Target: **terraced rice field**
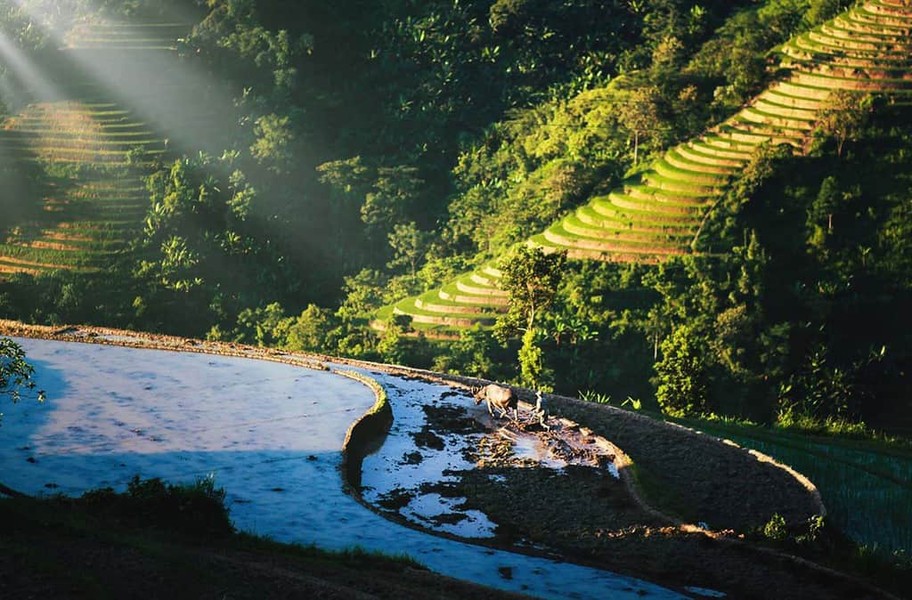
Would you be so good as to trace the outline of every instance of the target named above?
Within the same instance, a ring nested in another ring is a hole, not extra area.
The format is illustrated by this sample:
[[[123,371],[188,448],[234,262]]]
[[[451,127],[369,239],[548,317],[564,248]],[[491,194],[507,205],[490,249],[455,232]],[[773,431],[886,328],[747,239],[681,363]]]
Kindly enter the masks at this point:
[[[508,294],[498,288],[497,283],[502,275],[498,268],[491,266],[486,266],[460,277],[438,290],[433,290],[415,298],[408,298],[391,307],[386,307],[379,312],[375,322],[378,326],[394,315],[407,315],[411,317],[413,326],[424,330],[431,335],[437,332],[446,338],[451,330],[471,327],[477,324],[484,326],[492,326],[498,313],[505,311],[508,305]]]
[[[16,157],[23,167],[41,175],[40,214],[32,221],[14,224],[6,231],[0,249],[0,272],[19,272],[36,273],[43,270],[66,269],[89,271],[101,268],[131,239],[142,224],[147,202],[141,178],[141,168],[127,166],[127,155],[133,148],[142,148],[149,156],[163,152],[162,142],[126,111],[111,104],[71,100],[33,104],[3,123],[0,138],[10,156]]]
[[[711,434],[731,440],[745,447],[755,449],[793,467],[810,478],[820,490],[831,520],[843,531],[858,543],[890,553],[899,551],[912,554],[912,512],[908,511],[912,503],[912,455],[906,450],[875,447],[863,442],[817,439],[786,433],[771,432],[762,428],[700,422],[687,424]]]
[[[188,27],[185,23],[169,22],[127,24],[123,23],[97,22],[89,22],[76,25],[63,39],[68,49],[93,49],[127,51],[138,50],[144,51],[155,50],[172,51],[176,50],[179,39],[187,33]]]
[[[791,40],[781,48],[782,64],[790,75],[770,86],[737,114],[699,137],[672,148],[643,172],[627,180],[619,189],[593,199],[526,242],[550,252],[566,251],[571,258],[608,261],[653,263],[690,252],[707,210],[723,195],[735,175],[751,160],[762,143],[789,144],[800,150],[805,146],[828,96],[836,89],[891,92],[898,101],[912,101],[912,4],[907,0],[872,0],[848,11],[812,31]],[[378,327],[392,315],[409,315],[416,327],[441,336],[454,335],[457,330],[476,325],[489,326],[506,307],[506,296],[498,287],[499,274],[493,262],[440,288],[381,309],[374,323]]]
[[[61,269],[83,272],[97,271],[110,265],[115,256],[124,250],[141,228],[148,201],[142,179],[149,161],[164,154],[167,145],[152,128],[128,108],[110,100],[96,80],[61,81],[64,100],[36,101],[0,123],[0,142],[7,157],[13,157],[22,173],[28,172],[39,181],[40,197],[21,200],[35,205],[27,222],[5,223],[7,230],[0,232],[0,274],[40,272]],[[63,60],[69,52],[84,50],[105,53],[174,51],[178,37],[188,27],[167,23],[132,25],[88,23],[76,26],[64,39]]]

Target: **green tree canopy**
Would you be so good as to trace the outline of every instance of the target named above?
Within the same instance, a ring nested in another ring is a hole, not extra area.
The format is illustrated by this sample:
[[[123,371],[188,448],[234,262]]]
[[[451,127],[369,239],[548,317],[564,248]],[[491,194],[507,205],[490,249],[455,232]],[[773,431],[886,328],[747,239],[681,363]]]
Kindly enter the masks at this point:
[[[509,293],[510,301],[509,311],[498,323],[500,331],[513,332],[519,329],[532,330],[544,311],[554,302],[563,273],[563,268],[566,258],[566,252],[546,253],[540,248],[534,247],[520,246],[501,263],[502,276],[500,286]]]
[[[709,394],[707,368],[700,344],[699,336],[689,326],[681,326],[661,343],[661,360],[655,364],[658,386],[655,394],[664,413],[674,416],[691,415],[707,412],[708,407],[707,403]]]
[[[634,147],[634,166],[638,163],[639,148],[641,140],[654,137],[662,123],[660,116],[659,103],[660,95],[657,89],[651,86],[639,88],[629,93],[625,100],[618,106],[620,124],[628,131]]]
[[[845,143],[857,139],[867,122],[872,110],[873,98],[871,94],[839,89],[832,92],[825,101],[815,128],[815,134],[820,137],[832,139],[836,142],[837,156],[841,157]]]

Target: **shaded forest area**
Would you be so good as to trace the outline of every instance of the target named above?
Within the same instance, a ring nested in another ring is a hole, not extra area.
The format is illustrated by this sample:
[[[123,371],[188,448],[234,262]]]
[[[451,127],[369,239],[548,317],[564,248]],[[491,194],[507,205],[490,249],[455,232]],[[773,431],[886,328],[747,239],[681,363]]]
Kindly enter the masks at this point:
[[[909,319],[912,227],[910,108],[876,97],[854,111],[850,129],[823,127],[806,154],[772,146],[755,158],[708,215],[695,246],[701,253],[654,265],[565,261],[533,328],[510,325],[467,331],[454,341],[427,340],[396,319],[379,333],[367,327],[372,311],[404,296],[419,293],[509,249],[596,194],[610,189],[669,145],[687,139],[731,114],[777,77],[775,46],[820,23],[851,3],[838,0],[696,1],[576,0],[320,1],[209,0],[189,11],[179,3],[139,1],[69,4],[77,18],[150,19],[179,18],[194,22],[191,34],[179,42],[179,64],[219,84],[232,95],[218,135],[154,160],[146,181],[150,204],[143,232],[113,267],[97,275],[62,272],[12,276],[0,282],[0,315],[39,323],[93,323],[412,364],[655,409],[674,415],[717,414],[788,426],[862,431],[862,423],[903,433],[912,428]],[[49,62],[57,48],[31,28],[22,12],[11,8],[3,14],[3,30]]]

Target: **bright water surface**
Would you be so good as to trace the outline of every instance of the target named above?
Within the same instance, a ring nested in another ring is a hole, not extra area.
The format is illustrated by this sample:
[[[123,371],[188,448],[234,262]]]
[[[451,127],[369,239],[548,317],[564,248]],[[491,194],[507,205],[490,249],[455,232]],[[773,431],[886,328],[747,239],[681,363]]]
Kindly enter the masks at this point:
[[[55,492],[77,495],[88,489],[109,486],[122,490],[133,476],[159,477],[172,482],[188,482],[212,474],[218,486],[226,488],[231,517],[237,527],[282,541],[338,549],[354,546],[395,554],[408,554],[438,573],[490,586],[547,598],[679,598],[677,594],[653,584],[591,568],[505,552],[450,540],[402,527],[375,514],[343,492],[339,470],[342,442],[348,426],[374,403],[373,394],[362,384],[330,373],[259,360],[80,343],[17,339],[35,366],[40,387],[47,391],[47,403],[5,404],[0,436],[0,470],[4,484],[27,493]]]

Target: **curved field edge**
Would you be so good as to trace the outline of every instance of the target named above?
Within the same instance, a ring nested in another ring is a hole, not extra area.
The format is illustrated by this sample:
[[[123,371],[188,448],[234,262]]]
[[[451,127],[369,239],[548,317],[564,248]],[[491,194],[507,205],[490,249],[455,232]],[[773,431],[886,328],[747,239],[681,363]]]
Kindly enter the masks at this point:
[[[586,424],[593,432],[625,448],[617,457],[629,467],[620,469],[634,499],[655,516],[664,516],[660,510],[652,509],[643,496],[666,511],[669,489],[655,497],[655,483],[662,483],[661,475],[679,471],[682,465],[681,457],[696,456],[698,460],[690,465],[699,476],[690,478],[698,485],[670,490],[679,498],[696,497],[693,490],[703,491],[703,498],[715,498],[717,502],[701,503],[702,508],[722,509],[717,491],[738,482],[742,483],[744,494],[731,510],[746,513],[752,522],[763,524],[773,512],[789,514],[787,510],[762,502],[770,496],[751,479],[761,472],[778,473],[788,484],[778,498],[804,506],[803,518],[815,504],[812,494],[786,470],[772,462],[760,461],[754,455],[734,445],[689,429],[618,409],[548,394],[545,399],[550,414],[570,418]],[[477,385],[485,380],[445,375],[424,370],[264,348],[231,343],[212,342],[162,335],[94,327],[65,326],[61,327],[36,326],[0,319],[0,335],[112,345],[149,349],[192,352],[266,360],[326,371],[330,362],[461,387]],[[704,535],[729,547],[754,550],[775,560],[784,560],[827,577],[856,585],[877,597],[895,597],[862,580],[819,563],[771,548],[759,546],[733,538],[725,531],[717,533],[696,525],[677,525],[677,530]],[[701,462],[698,454],[708,451],[739,458],[731,464],[748,468],[740,477],[730,471],[722,480]],[[655,440],[664,436],[683,450],[677,460],[656,450]],[[383,415],[384,394],[374,389],[378,399],[366,415]],[[521,398],[525,401],[535,398],[531,391],[519,389]],[[368,438],[377,443],[377,428],[371,424],[364,432],[374,431]],[[665,480],[670,486],[681,481],[673,477]],[[680,517],[668,522],[681,523]]]
[[[363,459],[380,445],[387,434],[393,422],[393,414],[386,391],[375,379],[355,371],[335,369],[333,373],[359,382],[371,389],[375,396],[375,404],[351,425],[346,434],[342,449],[341,471],[346,490],[360,500]]]
[[[672,523],[681,534],[696,534],[718,543],[721,548],[732,548],[736,554],[748,553],[754,560],[778,562],[807,570],[819,577],[843,583],[851,588],[855,593],[897,600],[891,593],[854,575],[777,548],[742,541],[743,536],[733,536],[730,531],[712,531],[703,523],[693,525],[664,513],[647,502],[641,493],[641,470],[620,447],[611,440],[606,440],[615,456],[615,463],[628,496],[643,513],[657,520]],[[818,490],[809,479],[795,470],[756,450],[743,448],[728,439],[717,439],[681,425],[652,419],[646,416],[603,405],[595,405],[575,399],[553,395],[545,395],[546,406],[553,411],[552,415],[566,418],[568,405],[599,409],[621,419],[630,418],[643,424],[660,426],[673,436],[685,435],[713,445],[725,453],[734,453],[764,469],[771,468],[788,477],[792,477],[795,484],[806,492],[811,504],[819,512],[789,522],[788,526],[802,528],[812,516],[826,516],[826,510]],[[456,388],[465,389],[492,382],[483,379],[447,375],[425,370],[342,359],[330,359],[334,361],[395,375],[411,377]],[[365,416],[372,418],[373,424],[364,430],[366,444],[379,445],[388,433],[393,415],[375,415],[382,410],[391,409],[385,389],[377,379],[355,372],[334,370],[339,374],[348,374],[374,390],[377,401]],[[490,540],[471,540],[476,544],[523,554],[536,555],[541,553],[533,548]],[[386,513],[380,513],[404,526],[441,537],[462,541],[469,541],[446,532],[431,529]],[[526,408],[530,409],[535,393],[516,387]],[[601,568],[607,566],[597,562],[577,557],[570,561]],[[351,491],[358,501],[376,512],[376,507],[364,502],[356,488]],[[627,574],[634,576],[645,576],[639,569],[632,569]],[[656,581],[660,579],[654,573],[646,576]],[[596,428],[586,426],[591,432],[600,435]],[[648,440],[653,436],[645,435],[639,439]],[[756,491],[752,484],[748,491]]]
[[[713,421],[685,420],[681,423],[713,435],[728,438],[742,445],[770,454],[800,470],[812,474],[814,482],[828,502],[828,520],[858,544],[873,549],[885,556],[908,554],[912,546],[912,514],[907,510],[912,504],[912,448],[900,440],[878,440],[863,438],[800,434],[786,430],[772,430],[744,423]]]
[[[630,468],[622,470],[655,508],[672,516],[675,524],[704,522],[711,530],[733,529],[737,531],[748,531],[764,526],[775,513],[781,515],[789,525],[799,525],[816,516],[825,516],[827,511],[817,488],[806,476],[762,453],[746,449],[731,441],[704,434],[696,430],[613,407],[595,404],[568,397],[548,395],[546,399],[550,410],[562,416],[584,423],[597,434],[609,439],[624,450],[630,461]]]
[[[607,441],[613,452],[621,479],[629,498],[643,513],[657,520],[672,523],[679,534],[705,536],[705,542],[698,542],[697,546],[709,549],[705,544],[717,543],[716,552],[730,552],[750,561],[780,565],[786,571],[796,568],[806,569],[810,576],[836,582],[836,589],[843,585],[852,590],[849,595],[859,593],[866,597],[880,597],[898,600],[896,595],[853,574],[779,548],[743,541],[744,535],[733,535],[732,531],[711,531],[704,522],[696,525],[686,523],[679,518],[668,516],[646,502],[640,492],[642,472],[625,452],[611,441]],[[789,521],[788,527],[802,528],[814,516],[824,517],[826,513],[819,491],[809,479],[790,467],[756,450],[743,448],[728,440],[714,438],[680,425],[654,420],[645,416],[602,405],[594,405],[571,398],[546,394],[547,408],[558,410],[550,415],[565,417],[567,411],[563,404],[599,409],[619,417],[628,417],[643,423],[657,425],[677,435],[687,435],[713,445],[725,452],[734,453],[757,464],[761,468],[772,468],[787,477],[792,477],[795,484],[805,491],[809,501],[818,511],[806,518]],[[342,360],[349,363],[392,374],[410,377],[458,388],[467,388],[490,382],[480,379],[446,375],[418,369]],[[537,555],[541,553],[529,546],[494,540],[471,540],[471,543],[523,554]],[[385,516],[407,527],[442,537],[463,541],[469,541],[446,532],[427,528],[391,514],[380,512]],[[595,567],[616,570],[616,566],[603,564],[596,559],[574,556],[570,561]],[[661,581],[661,574],[645,573],[640,569],[619,569],[629,575]],[[366,383],[376,390],[378,402],[387,401],[382,385],[368,377]],[[528,401],[535,397],[531,391],[518,388],[526,409],[532,408]],[[389,430],[387,424],[380,434],[374,436],[373,443],[379,443]],[[560,544],[546,554],[561,553]],[[593,433],[599,433],[594,427],[580,427]],[[374,510],[375,506],[365,503],[356,492],[360,502]],[[539,543],[549,544],[547,539],[535,539]],[[749,491],[756,492],[755,486],[751,485]],[[665,585],[681,584],[664,581]],[[710,551],[706,556],[717,556]],[[645,441],[651,436],[641,436]]]
[[[627,456],[629,468],[621,468],[634,498],[672,523],[706,521],[710,529],[750,530],[765,525],[775,512],[781,515],[790,523],[800,523],[825,511],[816,488],[804,477],[795,477],[795,472],[762,455],[762,460],[735,445],[692,430],[619,409],[554,395],[545,395],[546,407],[551,414],[565,417],[585,425],[623,451],[619,456]],[[327,361],[389,373],[421,377],[426,380],[464,388],[490,383],[481,379],[441,374],[425,370],[227,343],[193,340],[172,336],[90,327],[51,327],[27,325],[13,321],[0,320],[0,335],[113,344],[132,347],[162,349],[264,359],[325,371]],[[532,391],[519,389],[521,400],[535,402]]]
[[[825,516],[827,512],[816,486],[804,475],[760,452],[742,448],[733,442],[716,438],[688,428],[608,406],[594,404],[562,396],[546,394],[544,400],[549,414],[573,420],[608,441],[616,453],[619,472],[631,499],[645,512],[661,520],[672,523],[686,531],[732,529],[747,531],[764,526],[774,514],[782,514],[790,525],[799,525],[816,516]],[[489,380],[442,374],[426,370],[337,359],[332,359],[393,374],[402,374],[463,389],[493,383]],[[535,401],[534,392],[515,387],[522,401],[530,405]],[[695,523],[709,520],[708,527],[698,527]]]

